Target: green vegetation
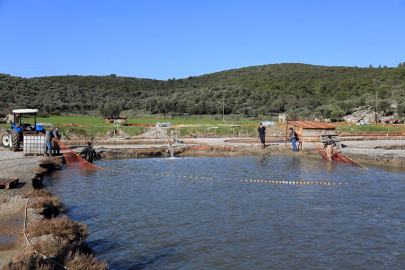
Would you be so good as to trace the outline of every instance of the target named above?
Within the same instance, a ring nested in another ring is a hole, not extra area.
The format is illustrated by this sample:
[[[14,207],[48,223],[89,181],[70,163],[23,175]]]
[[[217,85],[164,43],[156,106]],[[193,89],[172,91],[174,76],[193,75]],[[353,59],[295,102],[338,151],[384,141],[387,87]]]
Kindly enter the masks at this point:
[[[169,133],[170,135],[171,130],[174,130],[174,134],[176,134],[180,136],[187,136],[191,134],[203,133],[204,134],[211,134],[226,135],[233,136],[241,134],[256,134],[257,130],[257,127],[242,127],[222,126],[208,126],[204,127],[188,127],[174,128],[170,128]]]
[[[102,126],[98,126],[76,127],[60,127],[59,130],[60,133],[64,133],[68,135],[71,134],[88,138],[91,137],[102,137],[106,135],[111,129],[120,130],[126,133],[127,135],[132,136],[138,135],[144,132],[147,129],[144,127],[131,127],[115,125],[116,126],[109,126],[106,125]]]
[[[104,124],[105,120],[101,118],[97,117],[90,117],[70,116],[53,116],[49,117],[45,117],[47,118],[41,117],[37,117],[37,122],[40,123],[50,123],[53,125],[69,124],[84,125],[95,125]]]
[[[221,115],[224,111],[225,115],[257,116],[285,112],[300,118],[325,117],[340,118],[355,108],[361,106],[368,106],[381,112],[388,112],[391,104],[397,104],[396,111],[400,117],[405,116],[405,63],[395,68],[382,68],[334,67],[299,64],[274,64],[236,69],[182,79],[156,80],[114,76],[60,76],[29,78],[16,77],[0,73],[0,110],[4,110],[13,106],[21,108],[38,108],[46,113],[59,114],[64,113],[87,114],[91,111],[106,116],[108,111],[125,110],[131,109],[137,112],[167,115]],[[379,100],[376,105],[376,95]]]
[[[381,125],[338,125],[340,126],[335,126],[336,131],[340,133],[392,133],[399,133],[403,132],[400,128],[400,126],[396,126],[386,125],[387,126]]]
[[[53,125],[65,125],[69,124],[82,125],[93,125],[111,127],[117,127],[122,125],[120,124],[105,124],[104,119],[96,117],[74,116],[54,116],[50,117],[37,117],[37,122],[45,123],[49,123]],[[223,124],[223,120],[214,120],[201,117],[200,119],[194,118],[171,118],[173,119],[165,118],[135,118],[127,119],[127,124],[142,124],[146,125],[150,123],[155,125],[159,122],[164,123],[170,122],[172,124],[183,125],[216,125]],[[229,120],[225,116],[226,123],[241,125],[258,125],[258,121],[248,120]]]

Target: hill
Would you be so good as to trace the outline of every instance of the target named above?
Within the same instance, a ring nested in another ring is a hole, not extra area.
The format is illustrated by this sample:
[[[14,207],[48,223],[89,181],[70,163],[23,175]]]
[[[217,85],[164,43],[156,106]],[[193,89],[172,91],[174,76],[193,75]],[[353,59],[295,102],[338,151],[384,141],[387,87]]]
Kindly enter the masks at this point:
[[[341,117],[355,107],[367,105],[375,106],[377,93],[379,111],[390,110],[390,104],[397,104],[398,115],[405,115],[405,63],[395,68],[383,68],[333,67],[291,63],[256,66],[230,70],[188,78],[163,80],[120,77],[113,74],[106,76],[78,76],[72,75],[29,78],[22,78],[0,73],[0,109],[12,106],[23,108],[37,108],[49,112],[82,112],[96,109],[107,104],[115,104],[123,109],[129,109],[149,111],[150,108],[153,113],[174,113],[211,114],[222,113],[224,105],[226,114],[248,114],[252,115],[287,112],[305,117]]]

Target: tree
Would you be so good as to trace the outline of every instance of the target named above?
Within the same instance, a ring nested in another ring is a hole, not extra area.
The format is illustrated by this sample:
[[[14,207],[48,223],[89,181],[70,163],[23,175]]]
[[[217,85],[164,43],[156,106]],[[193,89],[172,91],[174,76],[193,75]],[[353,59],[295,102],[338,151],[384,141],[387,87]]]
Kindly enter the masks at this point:
[[[121,105],[116,103],[107,103],[104,105],[100,105],[99,108],[99,112],[103,118],[119,118],[121,113],[122,109]]]
[[[345,117],[345,112],[342,110],[335,110],[330,113],[330,118],[337,120],[340,120],[344,115]]]

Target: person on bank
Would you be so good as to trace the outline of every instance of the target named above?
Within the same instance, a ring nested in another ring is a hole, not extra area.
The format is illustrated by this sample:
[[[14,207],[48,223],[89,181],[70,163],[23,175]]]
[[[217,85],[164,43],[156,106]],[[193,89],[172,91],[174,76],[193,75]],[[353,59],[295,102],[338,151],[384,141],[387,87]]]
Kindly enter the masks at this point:
[[[334,141],[332,140],[332,136],[330,135],[328,135],[328,139],[324,144],[324,150],[326,147],[326,152],[328,160],[331,161],[334,153],[334,148],[336,145]]]
[[[53,144],[52,142],[53,154],[55,155],[59,155],[60,153],[60,149],[59,145],[57,141],[60,140],[61,137],[59,133],[59,128],[57,127],[55,127],[53,133]]]
[[[299,143],[299,139],[297,133],[293,130],[294,129],[290,127],[289,129],[290,131],[290,135],[289,137],[292,143],[292,147],[294,152],[298,152],[299,151],[296,144],[297,140]]]
[[[258,135],[262,145],[262,148],[266,147],[265,146],[265,133],[266,129],[261,122],[260,125],[258,128]]]
[[[92,148],[91,143],[92,142],[87,142],[87,145],[78,155],[82,156],[83,154],[83,158],[90,163],[93,163],[93,160],[96,155],[96,153],[94,149]]]
[[[52,145],[53,131],[53,127],[49,127],[51,128],[46,131],[45,141],[47,146],[47,156],[51,155],[52,156],[53,156],[52,149]]]

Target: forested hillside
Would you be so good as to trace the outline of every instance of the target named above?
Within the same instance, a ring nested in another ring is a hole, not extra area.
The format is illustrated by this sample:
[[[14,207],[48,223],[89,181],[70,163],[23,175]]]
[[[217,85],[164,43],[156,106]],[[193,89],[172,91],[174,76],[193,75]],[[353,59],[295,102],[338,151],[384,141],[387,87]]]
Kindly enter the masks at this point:
[[[60,76],[29,78],[22,78],[0,73],[0,110],[12,106],[20,108],[36,108],[49,112],[83,112],[111,104],[117,105],[123,109],[143,110],[148,111],[150,107],[153,113],[172,113],[211,114],[222,113],[224,104],[226,114],[239,114],[256,116],[262,114],[285,112],[297,114],[306,117],[330,117],[339,118],[355,107],[367,105],[375,106],[377,94],[379,111],[389,110],[389,104],[397,104],[397,110],[400,116],[405,115],[405,62],[396,68],[380,68],[334,67],[299,64],[278,64],[248,67],[181,79],[159,80],[117,76],[113,74],[106,76]]]

